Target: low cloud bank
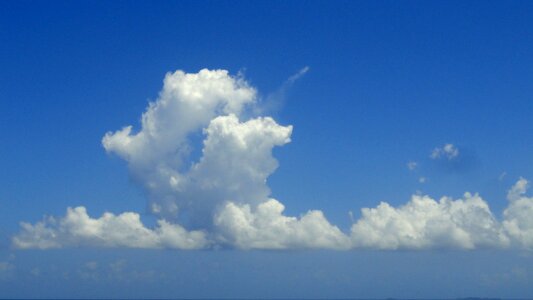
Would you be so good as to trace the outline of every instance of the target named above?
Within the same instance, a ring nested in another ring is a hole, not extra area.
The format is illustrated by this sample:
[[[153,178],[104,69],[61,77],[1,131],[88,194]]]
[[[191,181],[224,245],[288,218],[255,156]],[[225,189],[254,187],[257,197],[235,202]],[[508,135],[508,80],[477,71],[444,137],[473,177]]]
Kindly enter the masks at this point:
[[[13,245],[17,248],[25,249],[32,248],[45,249],[71,247],[117,247],[140,248],[162,248],[195,249],[204,248],[208,246],[205,232],[199,231],[188,231],[179,225],[170,223],[164,220],[159,220],[157,228],[151,229],[147,228],[142,224],[139,214],[131,212],[127,212],[117,215],[110,213],[105,213],[99,218],[92,218],[87,214],[86,207],[68,208],[65,216],[59,219],[49,217],[33,225],[28,223],[21,223],[22,230],[19,234],[13,237]]]

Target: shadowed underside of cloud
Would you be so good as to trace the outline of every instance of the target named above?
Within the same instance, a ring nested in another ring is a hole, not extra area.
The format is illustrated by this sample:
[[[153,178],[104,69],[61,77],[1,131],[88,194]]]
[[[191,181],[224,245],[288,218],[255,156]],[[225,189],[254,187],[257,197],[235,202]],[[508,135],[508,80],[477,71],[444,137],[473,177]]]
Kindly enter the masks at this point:
[[[362,217],[354,222],[349,233],[342,232],[337,226],[331,224],[320,210],[312,210],[298,217],[283,215],[284,206],[280,201],[270,198],[270,190],[266,183],[268,177],[277,169],[278,163],[272,155],[272,149],[290,142],[292,127],[280,125],[270,117],[244,118],[246,110],[254,110],[256,103],[256,91],[243,78],[230,76],[226,70],[204,70],[191,74],[178,71],[166,75],[162,91],[156,101],[150,104],[142,116],[140,130],[136,133],[131,126],[105,134],[102,143],[107,152],[117,155],[125,160],[133,177],[148,192],[150,213],[159,218],[158,225],[151,229],[143,225],[138,213],[128,212],[117,215],[106,213],[99,218],[91,218],[84,207],[68,208],[65,216],[61,218],[49,217],[35,224],[21,223],[21,231],[11,239],[16,248],[107,247],[162,248],[193,249],[227,247],[246,249],[283,249],[306,248],[347,249],[357,248],[402,249],[454,248],[469,249],[484,247],[533,249],[533,199],[525,196],[527,181],[521,178],[509,192],[509,205],[501,222],[494,217],[487,204],[480,196],[466,193],[463,199],[454,200],[445,197],[437,201],[427,196],[416,195],[406,204],[396,208],[384,202],[373,208],[362,208]],[[192,162],[191,153],[193,148],[192,137],[201,133],[204,137],[201,158]],[[440,154],[452,153],[454,149],[444,147]]]

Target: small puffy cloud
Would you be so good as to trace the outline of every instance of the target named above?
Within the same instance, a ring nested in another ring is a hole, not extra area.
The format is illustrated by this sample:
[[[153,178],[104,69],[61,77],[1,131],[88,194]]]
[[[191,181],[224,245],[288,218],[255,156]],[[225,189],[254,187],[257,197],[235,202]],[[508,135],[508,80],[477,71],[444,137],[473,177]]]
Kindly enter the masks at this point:
[[[418,183],[424,183],[428,180],[427,179],[426,177],[420,177],[418,181],[420,182]]]
[[[99,218],[95,219],[90,217],[84,207],[67,208],[67,213],[65,217],[58,219],[50,217],[34,225],[27,223],[21,223],[22,230],[12,240],[14,246],[21,249],[32,248],[42,249],[72,247],[120,247],[143,248],[163,248],[194,249],[203,248],[208,245],[204,231],[188,231],[178,225],[169,223],[163,220],[158,220],[158,227],[151,229],[145,227],[140,220],[139,213],[128,212],[117,215],[110,213],[105,213]]]
[[[449,160],[453,160],[459,156],[459,151],[455,145],[451,144],[446,144],[442,147],[438,147],[433,150],[430,155],[430,158],[434,159],[445,158]]]
[[[493,216],[486,202],[476,194],[465,193],[464,199],[455,200],[445,197],[437,201],[428,196],[414,195],[408,203],[397,208],[383,202],[375,208],[363,208],[361,218],[351,227],[351,236],[355,247],[386,249],[416,249],[439,248],[450,248],[471,249],[479,247],[505,247],[508,243],[508,239],[501,229],[499,223]]]
[[[220,233],[220,239],[225,243],[244,249],[280,249],[305,248],[350,249],[350,239],[335,226],[330,224],[321,211],[315,210],[310,211],[299,218],[283,216],[284,205],[274,198],[260,204],[253,211],[249,204],[239,205],[229,202],[215,218],[215,223]]]
[[[415,170],[418,166],[418,163],[413,161],[409,161],[407,164],[407,168],[411,171]]]

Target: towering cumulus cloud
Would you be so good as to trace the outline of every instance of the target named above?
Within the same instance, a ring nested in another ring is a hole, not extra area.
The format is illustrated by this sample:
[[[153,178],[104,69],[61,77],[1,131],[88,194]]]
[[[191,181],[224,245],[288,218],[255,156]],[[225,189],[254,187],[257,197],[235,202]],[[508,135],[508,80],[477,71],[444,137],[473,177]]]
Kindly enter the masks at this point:
[[[21,231],[13,237],[13,245],[19,248],[114,247],[197,249],[213,247],[233,247],[243,249],[274,249],[307,248],[349,249],[356,248],[401,249],[455,248],[470,249],[484,247],[533,249],[533,199],[525,196],[527,181],[521,178],[508,194],[509,205],[501,222],[494,217],[487,204],[478,194],[465,193],[463,199],[443,198],[437,201],[427,196],[416,195],[406,204],[396,208],[384,202],[373,208],[362,208],[362,217],[354,222],[348,234],[329,222],[321,210],[311,210],[297,217],[283,215],[285,205],[272,197],[266,181],[279,165],[272,155],[272,148],[290,143],[292,126],[282,126],[270,117],[245,118],[247,111],[256,111],[256,90],[240,77],[230,76],[226,70],[204,70],[191,74],[178,71],[166,75],[162,89],[157,100],[150,104],[142,115],[140,130],[127,126],[118,131],[106,133],[102,140],[105,150],[125,160],[134,179],[147,191],[150,213],[160,218],[155,227],[149,228],[142,224],[138,213],[130,212],[119,214],[105,213],[99,218],[91,218],[84,207],[68,208],[65,216],[60,218],[49,217],[35,224],[21,223]],[[458,151],[451,144],[434,151],[436,158],[444,155],[450,159],[458,155]],[[201,147],[201,154],[195,156],[195,148]],[[305,67],[298,76],[307,72]]]
[[[235,154],[233,161],[245,151],[251,139],[259,140],[279,131],[285,132],[285,138],[250,146],[258,146],[255,152],[259,160],[269,153],[273,145],[288,141],[290,128],[281,127],[269,119],[257,119],[241,125],[237,119],[245,105],[253,103],[256,98],[256,91],[242,79],[229,76],[227,71],[221,70],[210,71],[205,69],[196,74],[187,74],[181,71],[166,75],[163,87],[158,99],[150,105],[142,116],[142,129],[134,134],[131,125],[113,133],[109,132],[104,136],[102,143],[106,151],[117,154],[127,161],[131,172],[149,193],[151,211],[155,214],[170,219],[176,219],[179,212],[191,211],[194,215],[199,211],[212,210],[221,192],[228,196],[239,194],[234,192],[238,187],[225,185],[219,180],[227,179],[223,164],[232,165],[231,156]],[[202,159],[191,167],[188,160],[191,150],[190,137],[203,129],[207,135]],[[275,161],[269,164],[250,166],[248,172],[257,173],[273,172]],[[246,179],[242,166],[234,176],[242,175],[240,179]],[[215,177],[216,181],[201,177],[205,174]],[[215,147],[226,154],[217,153]],[[254,176],[255,181],[265,179]],[[215,164],[218,154],[221,161]],[[262,182],[254,182],[255,186],[263,184]],[[230,139],[224,144],[224,137]],[[210,171],[220,172],[210,175]]]

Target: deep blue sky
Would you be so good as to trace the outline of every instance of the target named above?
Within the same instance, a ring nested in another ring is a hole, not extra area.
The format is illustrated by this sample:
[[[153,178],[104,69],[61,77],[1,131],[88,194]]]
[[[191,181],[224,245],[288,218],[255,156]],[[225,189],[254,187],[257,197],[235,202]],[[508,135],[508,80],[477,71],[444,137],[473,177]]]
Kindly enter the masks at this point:
[[[223,68],[235,74],[241,70],[263,98],[276,91],[288,77],[307,65],[311,70],[288,90],[284,107],[273,113],[280,124],[295,126],[291,143],[273,151],[281,166],[268,181],[274,196],[285,203],[289,215],[298,215],[310,209],[320,209],[343,230],[348,230],[350,209],[357,216],[361,207],[375,207],[381,200],[399,206],[418,190],[437,198],[444,195],[459,197],[466,191],[479,192],[499,217],[506,204],[505,193],[520,176],[533,180],[533,84],[533,3],[524,1],[316,2],[279,1],[229,2],[2,2],[0,12],[0,183],[0,260],[14,267],[0,277],[0,297],[436,297],[496,296],[509,297],[533,297],[533,267],[530,253],[487,251],[372,252],[289,251],[285,252],[254,251],[190,252],[111,249],[105,251],[81,249],[19,251],[10,249],[10,236],[18,231],[20,221],[37,222],[44,215],[63,215],[67,206],[85,205],[94,217],[106,211],[146,211],[144,192],[131,181],[124,161],[106,154],[100,143],[103,134],[129,124],[139,125],[140,114],[161,89],[164,73],[180,69],[192,73],[204,68]],[[97,280],[79,275],[87,262],[96,262],[100,269],[122,261],[136,278],[121,278],[100,274]],[[465,156],[459,164],[451,166],[429,159],[432,149],[453,142]],[[410,160],[420,163],[416,171],[409,171],[406,165]],[[68,285],[61,284],[65,273],[69,274]],[[426,183],[418,183],[421,176],[428,178]]]

